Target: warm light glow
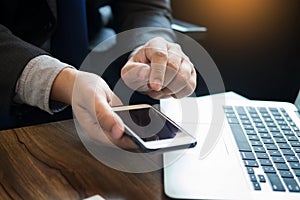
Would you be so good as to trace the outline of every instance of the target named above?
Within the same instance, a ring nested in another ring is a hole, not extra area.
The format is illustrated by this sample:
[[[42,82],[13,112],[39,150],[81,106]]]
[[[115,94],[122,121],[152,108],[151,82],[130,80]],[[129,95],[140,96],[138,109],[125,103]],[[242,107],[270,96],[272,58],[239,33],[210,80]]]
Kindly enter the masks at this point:
[[[202,5],[204,10],[211,20],[217,23],[222,29],[227,27],[223,26],[229,26],[228,28],[232,26],[238,26],[240,30],[244,30],[252,29],[252,30],[264,24],[271,24],[275,22],[276,18],[274,16],[278,10],[278,6],[276,4],[276,0],[211,0],[207,1],[204,1]]]
[[[285,1],[277,0],[190,0],[186,1],[180,0],[172,0],[174,16],[187,21],[200,25],[207,26],[210,38],[212,36],[222,36],[223,38],[230,39],[244,40],[246,38],[250,43],[256,40],[264,40],[269,38],[274,33],[279,33],[291,28],[292,27],[290,21],[294,21],[293,10],[293,4],[286,4]]]

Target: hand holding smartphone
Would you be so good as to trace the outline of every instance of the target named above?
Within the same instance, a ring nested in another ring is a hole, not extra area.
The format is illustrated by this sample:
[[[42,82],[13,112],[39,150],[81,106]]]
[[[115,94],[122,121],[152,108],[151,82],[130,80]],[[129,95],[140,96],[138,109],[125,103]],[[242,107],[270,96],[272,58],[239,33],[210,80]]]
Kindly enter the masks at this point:
[[[145,151],[166,151],[175,150],[194,147],[197,143],[195,138],[174,122],[158,110],[151,106],[146,104],[141,104],[139,105],[133,105],[127,106],[113,107],[113,111],[120,116],[123,121],[125,125],[125,133]]]

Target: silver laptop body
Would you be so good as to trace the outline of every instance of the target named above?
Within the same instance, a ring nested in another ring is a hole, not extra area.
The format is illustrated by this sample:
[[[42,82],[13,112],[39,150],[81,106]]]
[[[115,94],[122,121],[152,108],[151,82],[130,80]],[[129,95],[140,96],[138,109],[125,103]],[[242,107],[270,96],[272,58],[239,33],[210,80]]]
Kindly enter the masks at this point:
[[[294,104],[283,102],[259,101],[248,100],[230,95],[223,94],[197,98],[185,98],[181,100],[161,100],[162,111],[196,137],[199,144],[193,149],[170,152],[164,154],[164,185],[166,195],[172,198],[185,199],[300,199],[300,124],[299,111],[296,105],[300,106],[300,95]]]

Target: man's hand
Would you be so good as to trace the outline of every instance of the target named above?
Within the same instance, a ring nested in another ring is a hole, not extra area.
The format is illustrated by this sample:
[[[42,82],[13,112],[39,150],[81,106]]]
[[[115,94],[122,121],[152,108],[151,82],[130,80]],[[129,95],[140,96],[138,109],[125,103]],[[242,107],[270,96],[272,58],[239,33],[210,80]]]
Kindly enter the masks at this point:
[[[127,86],[134,90],[148,94],[151,98],[158,99],[171,97],[180,98],[190,95],[195,90],[196,84],[196,72],[193,65],[188,58],[182,51],[181,47],[177,44],[169,42],[161,38],[154,38],[138,49],[136,53],[131,57],[121,71],[121,76]]]
[[[56,78],[52,87],[51,96],[52,99],[72,105],[73,112],[81,130],[88,138],[111,146],[111,142],[120,147],[125,148],[137,148],[133,141],[123,134],[124,128],[122,120],[112,111],[111,106],[121,105],[122,104],[119,98],[111,91],[109,87],[102,78],[94,74],[75,70],[76,69],[66,68]]]

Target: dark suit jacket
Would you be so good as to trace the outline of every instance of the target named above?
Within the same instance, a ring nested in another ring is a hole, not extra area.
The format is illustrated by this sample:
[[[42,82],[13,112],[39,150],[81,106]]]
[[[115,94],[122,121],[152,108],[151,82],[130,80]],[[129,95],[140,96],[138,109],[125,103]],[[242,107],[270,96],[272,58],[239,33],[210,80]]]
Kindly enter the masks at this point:
[[[51,53],[43,50],[38,47],[41,45],[55,33],[57,25],[57,9],[56,0],[4,0],[0,2],[0,91],[1,95],[0,102],[0,113],[9,112],[10,108],[13,103],[13,97],[15,93],[15,85],[23,69],[31,59],[39,55]],[[170,28],[170,18],[171,20],[169,0],[97,0],[86,0],[87,4],[89,19],[95,20],[96,14],[91,12],[97,11],[96,7],[103,5],[110,4],[112,8],[114,19],[112,27],[118,32],[137,27],[145,27],[149,26],[156,27],[163,27]],[[91,36],[93,31],[93,23],[89,23]],[[101,25],[95,26],[101,29]]]

